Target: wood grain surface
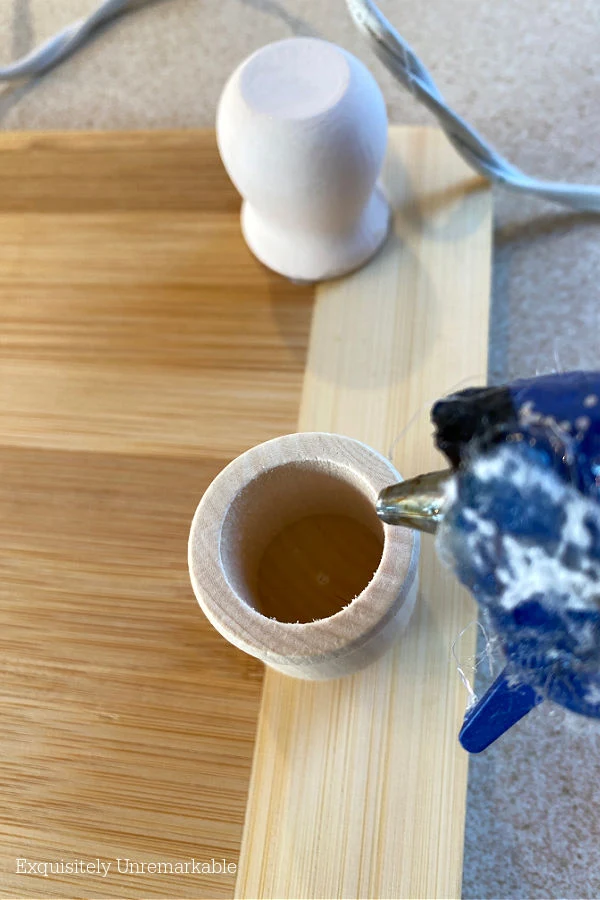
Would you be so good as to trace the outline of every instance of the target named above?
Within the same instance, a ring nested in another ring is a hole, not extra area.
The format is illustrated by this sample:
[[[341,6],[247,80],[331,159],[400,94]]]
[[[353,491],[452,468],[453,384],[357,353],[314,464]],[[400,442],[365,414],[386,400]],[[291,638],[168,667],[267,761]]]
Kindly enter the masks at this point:
[[[116,858],[144,861],[238,860],[262,678],[261,664],[228,645],[203,618],[189,584],[186,555],[190,519],[205,488],[226,462],[255,443],[295,429],[312,306],[312,291],[274,276],[252,259],[239,233],[237,197],[220,166],[212,132],[0,136],[0,547],[0,895],[6,897],[224,897],[233,895],[235,874],[118,874]],[[112,860],[110,875],[17,875],[16,857],[37,861]]]
[[[185,547],[193,510],[205,488],[226,462],[256,443],[296,429],[313,303],[313,289],[292,285],[264,269],[250,256],[239,233],[238,200],[220,166],[212,133],[1,135],[0,140],[0,463],[1,469],[0,690],[3,714],[0,736],[0,895],[7,897],[232,897],[236,875],[118,874],[116,859],[157,863],[238,859],[262,683],[261,665],[228,645],[203,619],[189,585]],[[385,663],[393,677],[380,680],[374,666],[356,715],[350,680],[334,704],[365,746],[397,748],[399,686],[425,641],[432,672],[401,708],[424,709],[415,743],[382,755],[379,775],[350,753],[326,782],[293,741],[297,722],[332,724],[322,703],[297,694],[294,683],[269,680],[258,731],[265,764],[273,762],[272,811],[282,802],[286,758],[301,766],[285,817],[257,821],[257,768],[238,895],[281,897],[301,884],[322,840],[314,884],[383,896],[391,873],[410,871],[413,885],[454,885],[460,868],[466,763],[460,762],[454,732],[464,706],[448,658],[447,636],[468,608],[451,593],[422,602],[402,673],[393,654]],[[401,140],[413,185],[402,166],[395,170],[401,229],[383,253],[386,276],[375,290],[366,272],[358,274],[363,304],[339,282],[320,295],[320,332],[333,342],[319,349],[310,375],[323,389],[316,413],[306,391],[300,425],[353,431],[378,447],[420,410],[421,424],[409,429],[394,461],[407,475],[430,462],[424,446],[426,404],[466,374],[481,378],[485,355],[485,309],[468,299],[481,295],[489,261],[489,200],[434,131],[411,131]],[[314,856],[292,855],[290,816],[307,823],[315,794],[324,783],[326,804],[353,795],[354,807],[339,804],[343,822],[365,821],[364,842],[356,855],[355,830],[328,832],[324,817],[308,822]],[[111,861],[110,875],[16,875],[16,857],[35,862]],[[365,330],[350,354],[343,351],[370,302],[378,334]],[[386,382],[393,353],[398,354],[398,381],[384,403],[374,385]],[[398,781],[417,778],[410,805],[398,808]],[[382,288],[397,289],[404,302],[389,320]],[[269,715],[279,730],[279,744],[264,745]],[[369,713],[389,705],[394,729]],[[335,869],[342,848],[353,848],[347,870]],[[437,647],[426,636],[440,627]],[[265,820],[268,826],[264,843],[257,844]],[[432,731],[430,711],[443,727]]]
[[[477,617],[473,601],[436,557],[432,538],[422,539],[419,598],[410,625],[389,653],[363,672],[334,682],[310,683],[289,679],[269,669],[266,673],[236,894],[239,898],[460,898],[468,757],[456,740],[467,700],[450,651],[461,630]],[[433,448],[429,410],[434,401],[458,385],[486,383],[491,237],[491,194],[485,182],[472,174],[437,130],[392,129],[383,180],[395,211],[394,229],[382,251],[366,267],[347,278],[318,286],[298,426],[300,431],[333,431],[360,439],[386,455],[390,453],[403,476],[444,467],[444,460]],[[475,628],[465,635],[458,652],[473,655]]]

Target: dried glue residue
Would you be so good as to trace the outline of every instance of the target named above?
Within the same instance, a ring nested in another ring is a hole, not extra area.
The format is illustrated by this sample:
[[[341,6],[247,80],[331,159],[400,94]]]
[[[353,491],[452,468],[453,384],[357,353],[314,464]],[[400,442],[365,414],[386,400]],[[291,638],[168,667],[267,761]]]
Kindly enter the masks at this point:
[[[476,704],[478,698],[473,687],[475,679],[475,674],[483,665],[487,670],[487,674],[492,678],[494,673],[495,652],[494,647],[495,641],[489,634],[481,622],[474,620],[459,632],[452,644],[451,651],[456,664],[458,675],[468,694],[467,710]],[[466,635],[471,636],[474,629],[477,633],[476,644],[483,644],[482,648],[473,655],[464,655],[461,651],[461,644]]]
[[[495,598],[505,610],[511,611],[528,597],[548,598],[558,593],[562,596],[565,609],[598,611],[600,599],[600,560],[596,543],[600,521],[599,507],[551,472],[534,466],[505,446],[495,453],[478,459],[472,466],[472,474],[481,486],[480,503],[462,508],[462,517],[466,527],[463,537],[476,566],[485,567],[489,561],[490,548],[495,548],[496,558],[494,573],[497,589]]]
[[[440,554],[476,598],[500,644],[506,662],[517,681],[529,681],[544,695],[575,711],[592,716],[600,716],[600,506],[557,475],[545,454],[523,442],[499,445],[490,452],[475,458],[451,480],[445,519],[436,538]]]

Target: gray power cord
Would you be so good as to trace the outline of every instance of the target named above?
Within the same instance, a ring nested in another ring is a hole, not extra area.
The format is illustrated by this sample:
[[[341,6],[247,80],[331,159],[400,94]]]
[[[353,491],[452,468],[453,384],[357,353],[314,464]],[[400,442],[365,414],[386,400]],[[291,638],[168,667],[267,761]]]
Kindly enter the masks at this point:
[[[144,4],[147,0],[106,0],[86,18],[75,21],[56,34],[24,57],[5,67],[0,68],[0,83],[37,76],[57,65],[84,43],[100,26],[123,13]]]
[[[410,91],[413,96],[434,114],[453,145],[470,166],[492,181],[514,191],[534,195],[582,211],[600,212],[600,187],[541,181],[526,175],[502,157],[447,105],[428,71],[410,47],[390,24],[371,0],[346,0],[347,6],[356,25],[366,35],[376,54],[400,83]],[[22,59],[0,69],[0,82],[18,80],[39,75],[57,65],[85,42],[95,30],[113,18],[151,1],[149,0],[106,0],[88,17],[72,23]]]
[[[348,8],[356,25],[367,37],[375,53],[400,83],[434,114],[453,145],[470,166],[491,180],[513,191],[534,195],[582,211],[600,212],[600,187],[594,186],[541,181],[526,175],[502,157],[447,105],[428,71],[410,47],[385,18],[371,0],[346,0]]]

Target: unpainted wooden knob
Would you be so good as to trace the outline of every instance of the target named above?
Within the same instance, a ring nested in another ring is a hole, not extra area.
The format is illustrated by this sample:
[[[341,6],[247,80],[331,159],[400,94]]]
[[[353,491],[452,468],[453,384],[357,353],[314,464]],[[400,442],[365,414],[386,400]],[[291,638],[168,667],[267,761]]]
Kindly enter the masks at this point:
[[[217,117],[217,138],[221,156],[229,175],[243,197],[242,228],[249,247],[265,265],[293,279],[316,281],[342,274],[363,265],[383,243],[388,232],[390,216],[388,204],[377,183],[387,144],[387,116],[382,94],[372,75],[358,59],[333,43],[311,38],[292,38],[265,46],[242,63],[227,82],[220,100]]]
[[[418,533],[381,523],[374,506],[380,490],[400,477],[389,461],[359,441],[333,434],[305,433],[284,436],[257,446],[231,462],[215,479],[202,498],[194,516],[189,539],[189,569],[195,596],[208,619],[228,641],[283,673],[306,679],[327,679],[349,674],[371,663],[386,650],[408,622],[416,599],[419,540]]]

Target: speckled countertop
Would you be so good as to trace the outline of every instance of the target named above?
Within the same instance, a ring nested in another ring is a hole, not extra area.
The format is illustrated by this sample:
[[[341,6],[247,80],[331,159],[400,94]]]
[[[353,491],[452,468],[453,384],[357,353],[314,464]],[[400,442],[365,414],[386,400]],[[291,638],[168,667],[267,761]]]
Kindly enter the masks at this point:
[[[0,88],[0,129],[123,129],[211,125],[223,81],[242,58],[266,42],[294,34],[319,36],[341,44],[364,60],[382,85],[392,123],[427,123],[431,118],[392,80],[355,31],[341,0],[161,0],[111,25],[84,50],[36,84]],[[452,105],[515,164],[538,176],[600,183],[600,61],[600,2],[593,0],[382,0],[381,8],[421,56]],[[463,893],[465,898],[600,898],[600,725],[551,712],[543,704],[487,753],[471,761],[469,787]],[[600,348],[600,221],[499,192],[497,196],[490,371],[492,380],[580,365],[597,366]],[[0,0],[0,59],[7,62],[96,6],[96,0]]]

